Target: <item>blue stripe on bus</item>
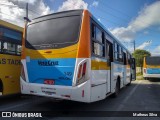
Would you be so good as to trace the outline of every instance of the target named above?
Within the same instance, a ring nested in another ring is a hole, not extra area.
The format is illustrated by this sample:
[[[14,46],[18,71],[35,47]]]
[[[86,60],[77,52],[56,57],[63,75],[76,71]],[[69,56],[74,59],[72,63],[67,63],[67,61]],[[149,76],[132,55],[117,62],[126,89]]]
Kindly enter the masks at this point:
[[[54,85],[59,85],[72,86],[72,82],[74,73],[75,63],[76,59],[74,58],[68,58],[66,59],[33,59],[28,62],[26,62],[27,66],[29,81],[31,83],[35,83],[44,84],[44,80],[54,80]]]
[[[147,68],[147,73],[150,74],[160,74],[160,68]]]

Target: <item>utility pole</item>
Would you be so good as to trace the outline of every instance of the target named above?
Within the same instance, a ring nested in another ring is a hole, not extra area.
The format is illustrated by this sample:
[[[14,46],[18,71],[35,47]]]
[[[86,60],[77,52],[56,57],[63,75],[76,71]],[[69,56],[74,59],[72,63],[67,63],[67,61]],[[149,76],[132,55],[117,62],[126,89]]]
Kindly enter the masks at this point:
[[[135,40],[133,41],[134,47],[134,52],[135,50]]]
[[[26,3],[26,17],[28,20],[28,3]]]

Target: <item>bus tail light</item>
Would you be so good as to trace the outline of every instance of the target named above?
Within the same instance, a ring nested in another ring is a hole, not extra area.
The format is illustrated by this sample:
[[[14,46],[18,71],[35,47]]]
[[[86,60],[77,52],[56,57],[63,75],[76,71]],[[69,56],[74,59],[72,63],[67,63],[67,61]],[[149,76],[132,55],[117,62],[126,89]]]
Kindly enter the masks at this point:
[[[82,71],[82,65],[80,65],[78,72],[78,79],[82,78],[81,77]]]
[[[83,67],[82,76],[86,74],[86,61],[83,65]]]
[[[26,79],[24,69],[23,64],[21,64],[21,76],[24,81],[26,81]]]
[[[83,62],[85,63],[80,64],[78,71],[77,84],[77,85],[82,83],[86,81],[85,78],[86,72],[87,62]]]

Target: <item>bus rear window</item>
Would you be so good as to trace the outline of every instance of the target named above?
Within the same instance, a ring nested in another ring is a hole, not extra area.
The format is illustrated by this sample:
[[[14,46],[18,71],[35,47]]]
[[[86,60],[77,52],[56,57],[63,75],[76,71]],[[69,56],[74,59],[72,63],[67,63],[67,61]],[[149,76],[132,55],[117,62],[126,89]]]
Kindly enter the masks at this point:
[[[26,47],[32,49],[56,49],[61,48],[72,45],[78,42],[79,32],[80,31],[81,17],[80,15],[74,15],[76,16],[62,17],[56,18],[42,21],[40,22],[34,23],[29,25],[27,29]]]
[[[149,65],[160,65],[160,57],[146,57],[146,64]]]

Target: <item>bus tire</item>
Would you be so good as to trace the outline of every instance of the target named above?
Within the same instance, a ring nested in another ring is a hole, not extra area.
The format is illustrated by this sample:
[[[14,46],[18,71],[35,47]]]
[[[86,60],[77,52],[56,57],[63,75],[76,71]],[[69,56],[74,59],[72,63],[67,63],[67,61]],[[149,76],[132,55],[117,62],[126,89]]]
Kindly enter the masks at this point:
[[[0,91],[3,95],[3,84],[1,78],[0,81]]]
[[[146,77],[144,77],[144,80],[148,80],[148,78]]]
[[[113,93],[112,97],[115,97],[113,98],[117,97],[120,91],[120,79],[118,77],[116,84],[115,93]]]

